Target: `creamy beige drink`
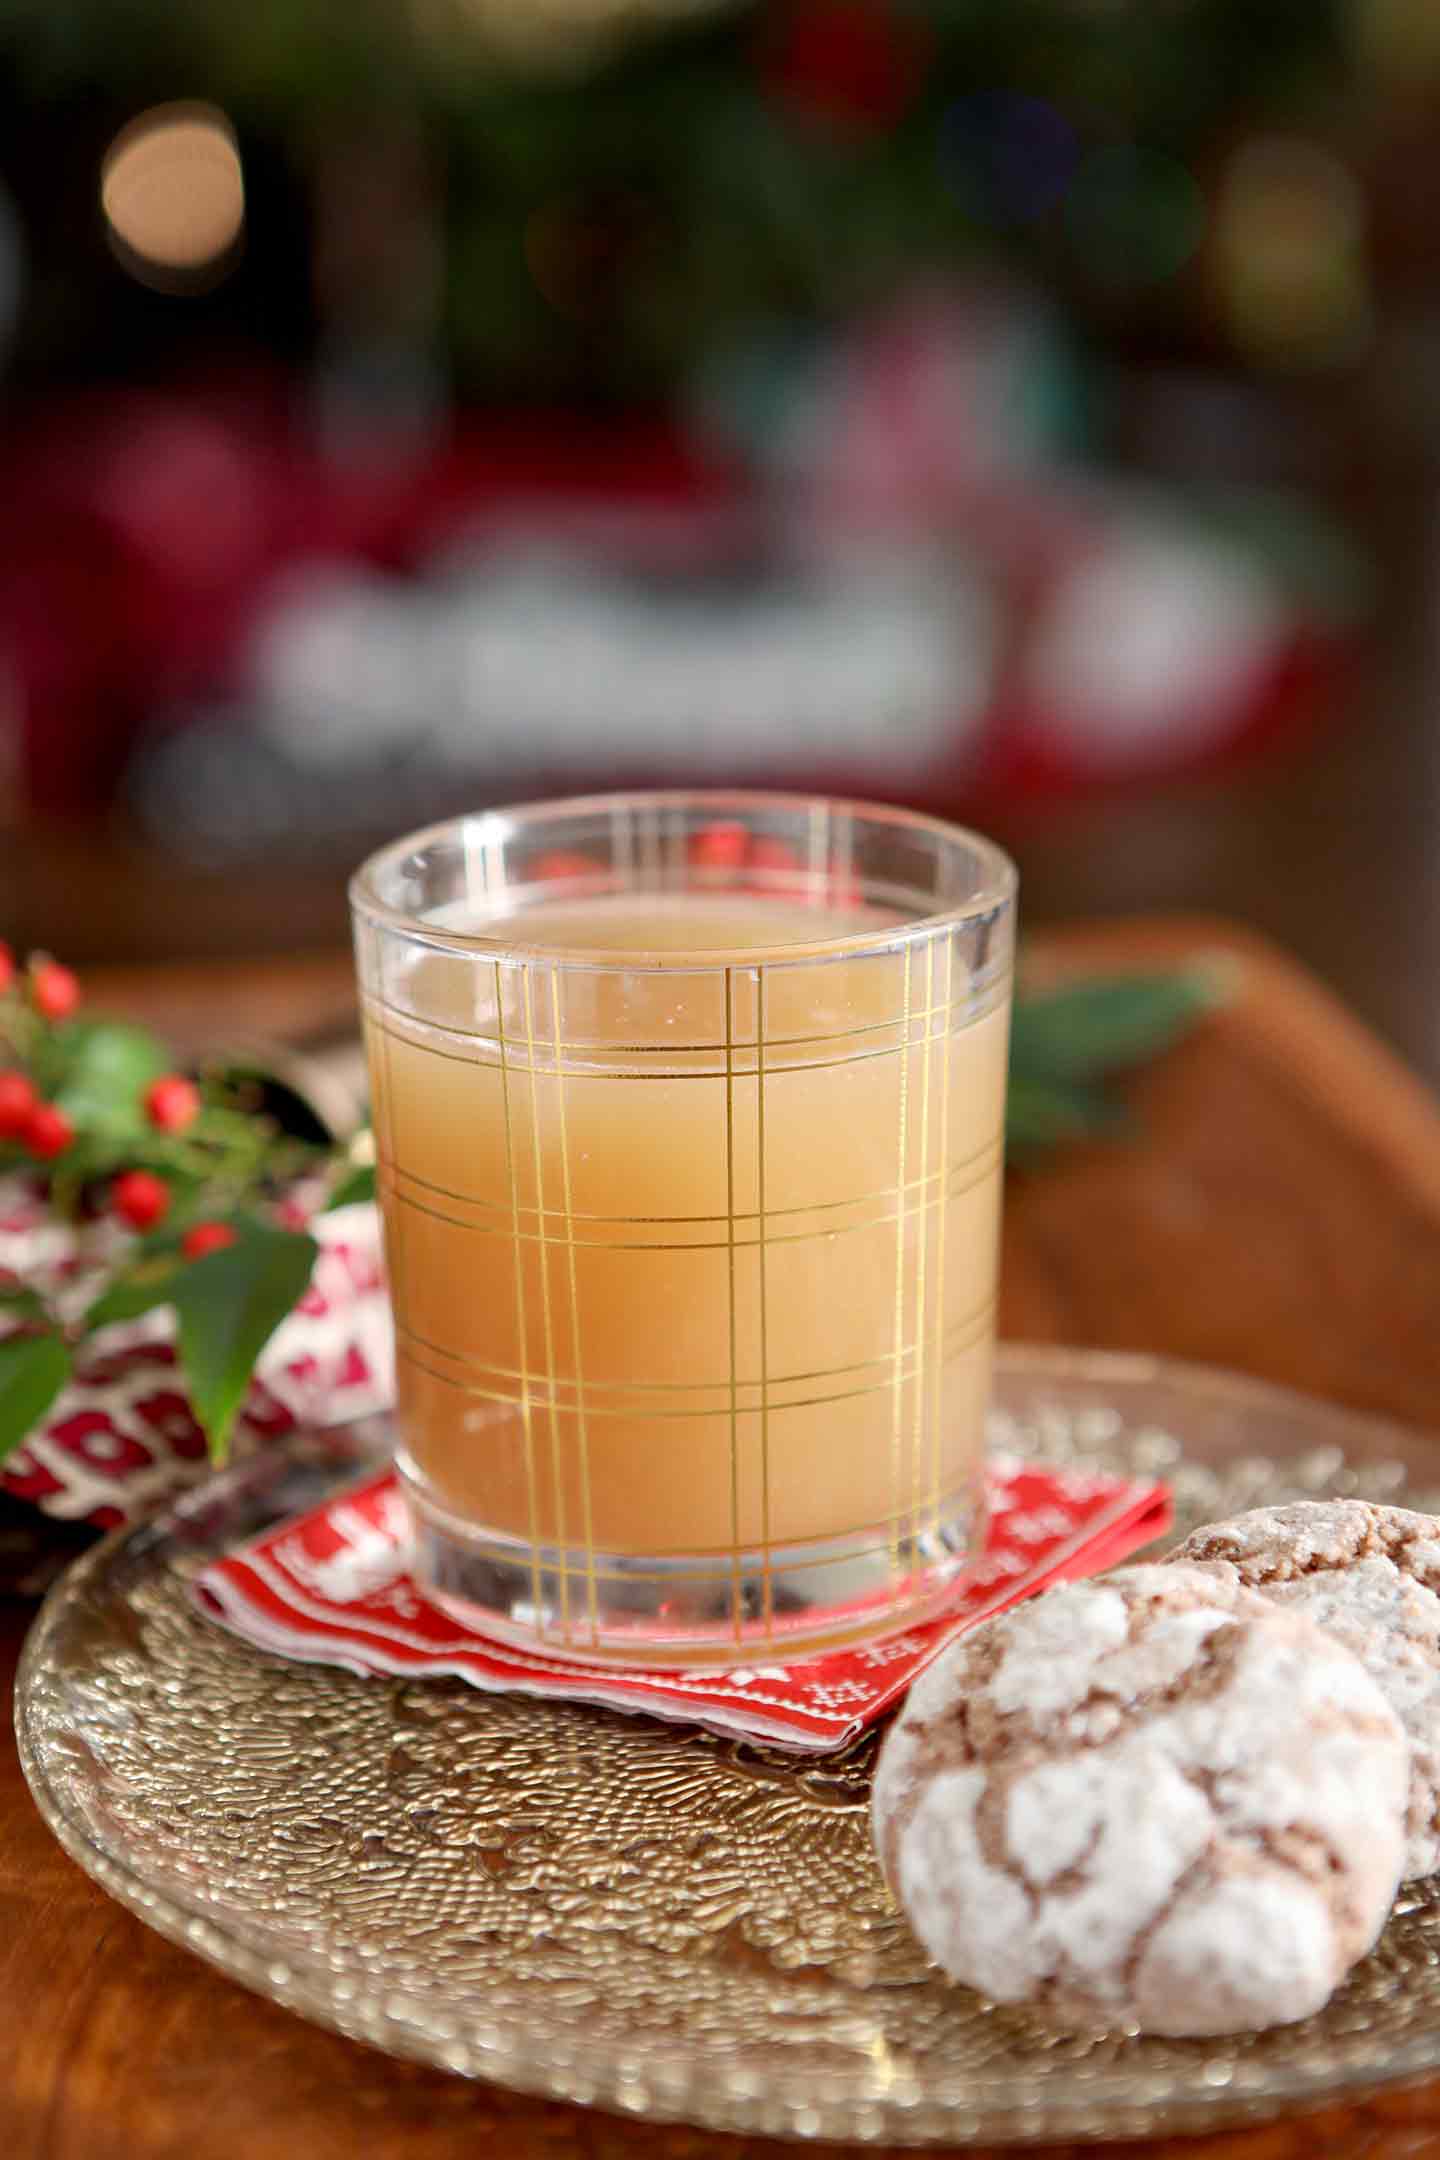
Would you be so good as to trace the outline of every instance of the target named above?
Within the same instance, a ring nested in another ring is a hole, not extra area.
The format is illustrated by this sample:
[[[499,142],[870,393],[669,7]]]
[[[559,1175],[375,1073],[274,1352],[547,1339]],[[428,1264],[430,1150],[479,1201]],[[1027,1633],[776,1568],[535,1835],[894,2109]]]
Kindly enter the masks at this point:
[[[497,1026],[495,971],[477,983],[440,957],[418,961],[410,991],[415,1020],[373,1012],[368,1021],[398,1337],[402,1416],[409,1455],[449,1504],[498,1530],[633,1554],[787,1543],[936,1514],[968,1478],[981,1444],[1000,1183],[1007,1016],[998,1010],[953,1034],[954,984],[924,956],[863,957],[819,977],[768,966],[761,981],[740,959],[730,970],[730,1012],[707,982],[701,1011],[676,1020],[668,976],[591,977],[555,1037],[554,977],[542,954],[500,985],[505,1026]],[[506,928],[537,948],[737,952],[872,927],[854,916],[684,895],[532,909]]]

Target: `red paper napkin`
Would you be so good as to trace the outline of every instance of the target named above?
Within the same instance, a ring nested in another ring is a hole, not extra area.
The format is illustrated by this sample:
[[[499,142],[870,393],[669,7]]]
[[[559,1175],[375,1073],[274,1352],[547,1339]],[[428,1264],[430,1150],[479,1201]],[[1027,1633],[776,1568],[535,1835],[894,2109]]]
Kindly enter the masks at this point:
[[[938,1619],[879,1641],[791,1663],[707,1673],[599,1668],[505,1647],[462,1625],[426,1599],[410,1578],[410,1522],[397,1478],[389,1469],[265,1534],[202,1571],[193,1588],[201,1608],[261,1648],[303,1661],[337,1665],[365,1674],[458,1676],[477,1688],[581,1702],[690,1723],[775,1746],[818,1752],[843,1747],[905,1694],[915,1677],[953,1637],[1045,1587],[1109,1568],[1168,1529],[1172,1517],[1166,1487],[1002,1457],[991,1461],[990,1531],[983,1562],[958,1589],[953,1607]]]

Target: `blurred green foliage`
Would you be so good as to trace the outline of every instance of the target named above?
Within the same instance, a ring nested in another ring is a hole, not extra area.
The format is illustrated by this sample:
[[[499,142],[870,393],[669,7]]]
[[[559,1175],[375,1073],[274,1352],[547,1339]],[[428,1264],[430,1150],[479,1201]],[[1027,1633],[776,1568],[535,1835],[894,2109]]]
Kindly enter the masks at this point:
[[[603,37],[575,26],[598,16],[568,0],[410,0],[64,0],[8,0],[0,25],[0,55],[30,100],[99,96],[120,115],[169,97],[209,98],[303,175],[329,140],[373,140],[380,159],[387,130],[407,131],[433,161],[444,243],[443,331],[461,388],[545,396],[583,384],[625,394],[668,389],[717,336],[770,320],[825,322],[936,268],[997,258],[1036,267],[1053,288],[1105,291],[1106,278],[1063,205],[997,230],[947,187],[939,147],[946,109],[965,93],[1013,91],[1054,105],[1088,152],[1137,149],[1200,179],[1208,148],[1240,124],[1324,113],[1344,90],[1347,59],[1338,0],[943,0],[871,8],[871,36],[896,40],[913,58],[914,91],[888,113],[827,112],[826,69],[851,72],[839,100],[855,102],[854,0],[800,0],[789,8],[723,8],[680,20],[606,17]],[[572,298],[536,274],[532,220],[546,216],[554,248],[581,264]],[[805,17],[806,54],[778,81],[773,57]],[[816,96],[795,95],[796,66],[816,78]]]

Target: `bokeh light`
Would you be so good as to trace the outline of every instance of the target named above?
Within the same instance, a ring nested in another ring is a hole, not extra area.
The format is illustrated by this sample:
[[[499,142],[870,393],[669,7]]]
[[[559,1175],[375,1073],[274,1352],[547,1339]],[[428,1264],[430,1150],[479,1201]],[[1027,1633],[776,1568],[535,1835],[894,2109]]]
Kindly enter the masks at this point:
[[[1071,241],[1095,284],[1125,293],[1163,282],[1177,274],[1196,252],[1204,234],[1207,210],[1199,184],[1186,166],[1171,156],[1134,144],[1108,144],[1089,153],[1077,171],[1066,202],[1066,221]]]
[[[409,12],[421,40],[447,61],[469,45],[524,66],[563,73],[592,66],[613,45],[647,25],[733,7],[737,0],[409,0]]]
[[[244,179],[236,136],[224,113],[206,104],[186,103],[154,107],[128,124],[107,150],[101,172],[101,202],[115,253],[135,277],[159,290],[202,290],[222,277],[232,264],[244,221]]]
[[[1359,59],[1378,79],[1397,88],[1413,90],[1433,86],[1440,77],[1440,9],[1433,0],[1351,0],[1350,33]]]
[[[949,106],[942,123],[939,153],[942,176],[957,202],[976,222],[992,228],[1031,222],[1041,217],[1059,201],[1072,181],[1080,155],[1076,130],[1060,110],[1040,99],[1006,91],[987,91],[970,94]]]
[[[1215,226],[1214,277],[1230,333],[1251,357],[1280,367],[1321,367],[1342,364],[1364,347],[1372,323],[1365,249],[1365,212],[1361,190],[1345,165],[1324,146],[1299,138],[1266,135],[1247,144],[1232,159],[1221,191]]]

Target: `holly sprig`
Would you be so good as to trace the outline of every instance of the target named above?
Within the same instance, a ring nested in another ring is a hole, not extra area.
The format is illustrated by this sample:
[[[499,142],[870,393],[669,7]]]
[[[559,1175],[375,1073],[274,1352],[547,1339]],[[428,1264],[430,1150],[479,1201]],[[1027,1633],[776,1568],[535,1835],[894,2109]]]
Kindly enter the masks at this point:
[[[46,953],[32,954],[22,968],[0,942],[0,1172],[23,1171],[43,1181],[49,1208],[75,1228],[81,1279],[99,1280],[86,1302],[0,1278],[0,1318],[10,1324],[0,1343],[0,1461],[25,1439],[67,1385],[90,1339],[108,1326],[169,1306],[175,1314],[179,1353],[193,1407],[215,1461],[222,1461],[260,1352],[308,1286],[319,1249],[314,1237],[277,1219],[277,1203],[297,1178],[319,1179],[321,1211],[365,1198],[373,1191],[373,1172],[343,1149],[287,1133],[265,1106],[263,1087],[217,1063],[193,1073],[177,1071],[161,1038],[134,1022],[81,1015],[82,990],[76,974]]]
[[[1007,1158],[1013,1168],[1029,1168],[1061,1143],[1121,1136],[1132,1122],[1125,1103],[1113,1090],[1114,1080],[1164,1054],[1229,995],[1229,982],[1223,968],[1197,966],[1175,971],[1083,980],[1042,990],[1022,989],[1016,1000],[1012,1024],[1006,1122]]]

